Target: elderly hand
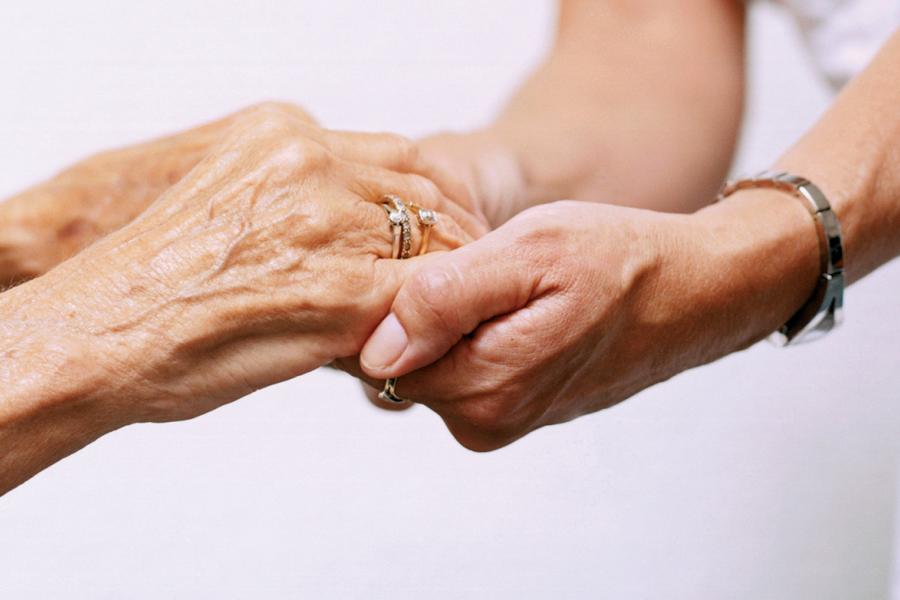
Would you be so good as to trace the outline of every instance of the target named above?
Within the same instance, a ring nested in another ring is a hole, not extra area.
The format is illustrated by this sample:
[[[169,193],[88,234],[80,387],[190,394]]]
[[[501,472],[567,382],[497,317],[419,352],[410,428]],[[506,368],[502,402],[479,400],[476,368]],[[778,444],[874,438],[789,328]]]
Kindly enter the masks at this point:
[[[41,275],[102,237],[130,222],[164,191],[176,183],[220,142],[236,122],[262,110],[279,111],[305,123],[311,131],[317,128],[314,119],[300,107],[287,103],[271,102],[243,110],[211,123],[170,136],[129,147],[100,153],[71,166],[55,176],[0,203],[0,284],[16,283]],[[418,173],[432,180],[458,204],[474,214],[473,203],[459,177],[450,175],[437,161],[428,161],[415,142],[390,134],[346,134],[332,137],[335,153],[346,152],[351,160],[386,166],[400,172]]]
[[[559,202],[527,210],[483,238],[428,263],[404,282],[388,316],[368,340],[359,359],[368,382],[401,375],[396,392],[437,412],[460,443],[479,452],[498,448],[541,426],[565,421],[615,404],[646,387],[756,341],[782,324],[807,297],[817,276],[817,240],[814,228],[801,204],[772,192],[743,192],[692,217],[576,202]]]
[[[179,180],[203,158],[242,113],[236,114],[178,134],[129,147],[100,153],[71,166],[52,178],[18,194],[0,204],[0,279],[15,282],[39,276],[95,241],[131,221],[165,190]],[[300,108],[284,104],[282,108],[293,113],[297,118],[313,123],[312,118]]]
[[[4,340],[1,381],[52,387],[51,397],[100,405],[116,424],[189,418],[269,384],[309,371],[338,357],[355,354],[387,310],[405,274],[425,257],[391,261],[391,230],[380,200],[388,192],[444,213],[431,238],[431,249],[452,249],[483,233],[482,224],[444,196],[430,179],[400,172],[411,158],[408,145],[395,136],[324,131],[283,107],[266,105],[236,117],[224,138],[186,175],[134,220],[44,275],[3,294],[0,332]],[[40,396],[39,390],[6,389],[9,397]],[[413,251],[421,241],[413,224]]]

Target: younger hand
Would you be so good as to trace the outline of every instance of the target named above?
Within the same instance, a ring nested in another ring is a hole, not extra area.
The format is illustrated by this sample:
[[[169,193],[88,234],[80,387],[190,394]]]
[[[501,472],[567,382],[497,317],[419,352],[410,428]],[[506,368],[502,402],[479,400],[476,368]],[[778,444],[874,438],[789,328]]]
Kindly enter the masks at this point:
[[[559,202],[527,210],[479,240],[429,262],[403,284],[387,317],[370,337],[359,358],[363,376],[373,385],[386,378],[401,376],[396,392],[437,412],[460,443],[473,450],[490,450],[503,446],[541,426],[562,422],[616,404],[650,385],[745,346],[775,329],[806,299],[816,278],[816,234],[800,204],[769,195],[742,195],[693,217],[577,202]]]

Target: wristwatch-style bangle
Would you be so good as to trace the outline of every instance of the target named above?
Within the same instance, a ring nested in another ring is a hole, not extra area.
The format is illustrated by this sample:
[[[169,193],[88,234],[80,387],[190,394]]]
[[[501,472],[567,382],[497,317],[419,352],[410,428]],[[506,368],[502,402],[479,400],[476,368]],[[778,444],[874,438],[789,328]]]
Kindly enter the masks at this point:
[[[784,172],[772,172],[766,171],[752,177],[729,182],[724,185],[719,195],[719,201],[741,189],[762,188],[783,191],[803,200],[815,222],[820,242],[820,275],[811,297],[788,321],[769,337],[770,341],[780,346],[816,339],[825,335],[842,322],[843,288],[843,250],[839,222],[828,201],[820,189],[807,179]]]

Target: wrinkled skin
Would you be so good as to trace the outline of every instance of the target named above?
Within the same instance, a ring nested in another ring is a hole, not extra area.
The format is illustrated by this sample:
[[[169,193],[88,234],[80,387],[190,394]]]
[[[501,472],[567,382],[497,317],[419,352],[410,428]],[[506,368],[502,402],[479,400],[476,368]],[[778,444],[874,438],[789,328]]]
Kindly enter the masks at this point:
[[[80,377],[69,395],[102,404],[119,426],[134,421],[163,421],[191,418],[259,388],[310,371],[341,356],[354,355],[387,310],[404,276],[430,257],[391,261],[391,235],[386,216],[379,203],[384,193],[395,193],[442,213],[431,240],[431,250],[452,250],[484,232],[482,222],[449,200],[431,180],[411,173],[419,158],[401,138],[376,134],[349,134],[323,130],[289,109],[267,104],[236,116],[202,159],[133,221],[103,238],[51,271],[6,293],[9,317],[4,320],[5,338],[26,347],[36,328],[58,330],[55,347],[64,358],[59,386],[66,387],[74,372],[90,374],[88,390]],[[415,251],[420,241],[417,227],[413,226]],[[6,353],[26,352],[12,343]]]
[[[166,189],[177,182],[205,156],[213,145],[220,141],[238,115],[232,116],[171,136],[126,148],[99,153],[68,168],[46,181],[4,201],[0,207],[0,277],[13,283],[39,276],[103,236],[130,222]],[[300,108],[289,107],[298,118],[313,121]]]
[[[308,132],[316,129],[315,119],[300,107],[285,102],[269,102],[248,108],[213,122],[173,135],[125,148],[98,153],[64,170],[55,176],[0,203],[0,285],[9,286],[41,275],[97,240],[133,220],[166,189],[175,184],[218,144],[236,123],[261,111],[280,112],[308,125]],[[461,183],[461,179],[436,162],[427,159],[414,141],[392,134],[345,134],[331,137],[335,150],[347,153],[349,158],[405,172],[417,173],[434,181],[448,197],[472,216],[465,215],[455,206],[449,210],[474,234],[483,231],[485,220],[476,209],[470,190]]]

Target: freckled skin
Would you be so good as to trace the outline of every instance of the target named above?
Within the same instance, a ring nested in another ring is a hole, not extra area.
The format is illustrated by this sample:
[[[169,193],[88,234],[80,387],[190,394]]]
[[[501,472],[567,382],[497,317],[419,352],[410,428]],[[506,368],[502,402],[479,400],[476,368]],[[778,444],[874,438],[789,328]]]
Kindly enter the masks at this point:
[[[46,182],[22,192],[0,204],[0,279],[23,280],[38,276],[108,233],[128,223],[164,191],[198,163],[216,141],[220,139],[234,119],[235,115],[176,135],[127,148],[100,153],[65,170]]]

